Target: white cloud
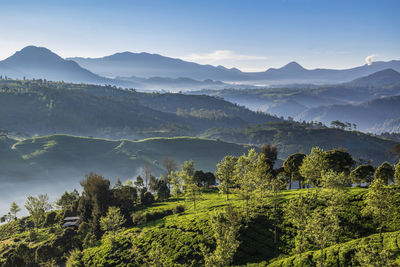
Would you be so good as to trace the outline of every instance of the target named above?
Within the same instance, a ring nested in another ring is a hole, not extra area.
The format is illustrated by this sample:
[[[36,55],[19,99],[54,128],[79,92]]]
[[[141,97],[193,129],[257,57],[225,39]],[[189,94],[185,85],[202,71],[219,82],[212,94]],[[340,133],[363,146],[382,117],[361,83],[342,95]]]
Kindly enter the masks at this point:
[[[374,54],[372,54],[370,55],[365,58],[365,62],[369,65],[371,65],[373,61],[373,59],[377,56]]]
[[[190,54],[186,56],[183,57],[184,60],[201,61],[208,61],[209,63],[213,63],[218,61],[227,60],[235,60],[239,61],[248,60],[264,60],[268,59],[268,57],[262,56],[246,55],[242,54],[238,54],[230,50],[217,50],[210,53],[200,54]]]
[[[222,65],[229,68],[235,67],[240,69],[243,71],[264,71],[266,68],[265,61],[269,59],[269,58],[265,56],[261,56],[241,54],[235,52],[230,50],[217,50],[212,52],[203,54],[195,53],[191,54],[181,57],[181,59],[198,63],[203,64],[218,65]]]

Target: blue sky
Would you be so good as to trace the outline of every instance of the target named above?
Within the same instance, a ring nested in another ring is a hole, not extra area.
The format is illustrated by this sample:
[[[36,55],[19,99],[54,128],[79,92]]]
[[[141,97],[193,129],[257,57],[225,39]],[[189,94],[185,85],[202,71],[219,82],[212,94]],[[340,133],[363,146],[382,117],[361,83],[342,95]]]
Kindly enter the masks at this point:
[[[96,0],[46,0],[14,0],[12,1],[0,1],[0,59],[4,59],[27,45],[44,46],[64,57],[78,56],[91,57],[99,57],[123,51],[158,53],[167,56],[176,57],[205,64],[222,65],[250,71],[264,70],[270,67],[279,67],[291,61],[296,61],[308,68],[324,67],[329,68],[345,68],[365,64],[365,57],[372,55],[374,60],[400,59],[400,0],[266,0],[262,1],[208,0],[195,1],[155,0],[108,1]]]

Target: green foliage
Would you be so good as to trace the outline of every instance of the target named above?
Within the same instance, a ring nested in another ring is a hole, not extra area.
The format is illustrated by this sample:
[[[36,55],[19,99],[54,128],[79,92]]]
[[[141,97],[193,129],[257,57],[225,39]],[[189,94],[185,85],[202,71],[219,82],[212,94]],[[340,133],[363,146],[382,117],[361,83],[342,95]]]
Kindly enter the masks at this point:
[[[385,185],[385,183],[382,179],[376,178],[370,187],[366,197],[365,202],[366,206],[363,210],[363,215],[371,215],[376,223],[379,233],[382,233],[382,230],[386,227],[390,227],[392,222],[396,220],[398,212],[395,202],[395,195],[393,189]]]
[[[361,165],[354,169],[350,174],[350,178],[351,178],[353,182],[358,184],[363,182],[366,183],[370,184],[373,180],[375,171],[375,169],[372,165],[366,164],[365,165]]]
[[[226,193],[226,197],[228,201],[229,199],[229,195],[231,191],[234,186],[235,181],[234,180],[235,171],[235,167],[237,160],[237,158],[233,156],[225,156],[221,161],[221,162],[217,164],[217,168],[216,175],[220,183],[218,187],[222,193]]]
[[[304,158],[301,165],[299,169],[301,176],[305,178],[305,182],[309,184],[311,184],[315,187],[321,186],[320,185],[322,172],[326,169],[327,164],[326,160],[324,156],[324,151],[318,147],[314,147],[313,149],[312,147],[311,153]]]
[[[216,246],[215,250],[211,253],[205,251],[205,266],[229,266],[232,262],[234,254],[235,254],[240,242],[237,239],[238,233],[240,229],[241,225],[240,218],[240,214],[234,210],[232,206],[227,206],[224,213],[219,212],[219,213],[214,214],[210,221],[210,226],[214,234],[214,237],[216,241]],[[204,251],[208,249],[203,248]]]
[[[298,181],[299,183],[299,187],[302,188],[304,183],[304,177],[302,177],[299,171],[299,169],[306,155],[301,153],[297,153],[289,156],[284,162],[282,166],[284,170],[285,174],[289,176],[289,189],[291,189],[291,182],[294,181]]]
[[[395,169],[394,176],[396,180],[397,181],[395,181],[397,185],[400,185],[400,158],[399,161],[395,166]]]
[[[47,194],[43,195],[41,194],[37,196],[39,197],[28,196],[25,206],[26,208],[29,212],[31,216],[35,226],[35,228],[39,228],[44,220],[45,212],[51,209],[52,207],[50,203],[48,202],[48,198]]]
[[[394,182],[394,170],[391,164],[387,162],[384,162],[376,169],[375,174],[375,179],[380,179],[386,184],[388,184],[390,182]]]
[[[100,223],[101,229],[107,232],[111,232],[113,236],[113,239],[115,239],[116,232],[120,230],[122,226],[126,221],[124,217],[121,213],[119,208],[115,207],[109,207],[109,208],[105,217],[101,217],[100,219]]]
[[[79,194],[77,190],[75,189],[74,191],[70,192],[71,193],[65,192],[61,197],[61,198],[56,201],[56,205],[57,205],[63,208],[64,209],[70,207],[74,202],[78,200],[79,196]]]

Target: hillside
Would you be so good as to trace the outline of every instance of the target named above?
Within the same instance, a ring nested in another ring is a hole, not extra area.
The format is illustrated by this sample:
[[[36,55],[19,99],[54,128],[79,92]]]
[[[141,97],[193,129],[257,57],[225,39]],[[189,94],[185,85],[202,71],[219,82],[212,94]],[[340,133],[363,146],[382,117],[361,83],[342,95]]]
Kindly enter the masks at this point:
[[[299,114],[295,119],[309,121],[316,120],[328,125],[332,121],[336,120],[345,121],[356,123],[358,128],[362,130],[378,132],[388,131],[391,127],[385,125],[390,124],[390,121],[394,121],[400,118],[400,96],[394,96],[390,97],[384,97],[371,100],[358,105],[333,105],[311,108]]]
[[[194,210],[192,203],[186,201],[182,198],[172,198],[167,201],[158,202],[135,211],[133,214],[148,214],[148,219],[135,226],[131,226],[120,231],[112,241],[112,236],[105,234],[102,239],[95,243],[71,253],[73,249],[83,243],[81,234],[82,230],[75,230],[71,228],[64,229],[57,226],[63,217],[63,211],[59,210],[52,216],[47,215],[46,223],[35,236],[29,234],[32,224],[30,217],[23,218],[0,227],[0,262],[9,266],[11,262],[21,258],[34,264],[40,260],[44,261],[53,260],[57,262],[65,262],[68,255],[74,255],[67,261],[75,266],[124,265],[129,263],[133,266],[138,266],[152,262],[163,262],[162,266],[174,264],[199,266],[204,264],[204,255],[201,247],[214,250],[216,245],[210,221],[211,217],[218,212],[223,212],[227,205],[235,206],[240,211],[243,207],[243,200],[234,195],[229,202],[215,190],[203,190],[203,199]],[[241,243],[234,254],[232,266],[248,265],[253,266],[290,266],[299,257],[292,251],[294,244],[290,241],[294,236],[295,228],[283,217],[279,227],[279,239],[278,244],[274,244],[272,231],[273,227],[272,221],[266,217],[259,215],[247,223],[243,222],[237,238]],[[341,235],[336,244],[325,249],[327,264],[341,263],[345,266],[360,266],[359,258],[354,255],[364,246],[378,243],[378,235],[374,234],[374,227],[369,218],[361,216],[361,210],[368,189],[354,188],[348,188],[346,192],[348,199],[346,206],[346,213],[341,215],[342,229]],[[383,244],[385,249],[389,250],[389,262],[398,262],[400,251],[397,245],[399,233],[397,225],[394,232],[387,232],[383,234]],[[284,190],[281,195],[281,205],[285,207],[288,201],[294,198],[299,194],[314,196],[314,189],[305,189],[301,190]],[[319,261],[319,250],[308,250],[303,255],[303,263],[313,265]],[[184,207],[184,211],[175,214],[167,213],[179,206]],[[17,254],[22,250],[24,254]]]
[[[301,124],[293,122],[285,122],[283,123],[273,123],[262,125],[250,126],[243,129],[235,129],[217,128],[211,129],[203,133],[202,137],[222,140],[235,143],[260,145],[268,143],[274,144],[278,149],[279,153],[278,157],[284,159],[291,154],[301,152],[308,153],[312,147],[318,146],[326,150],[342,147],[351,153],[356,160],[362,159],[366,160],[370,160],[376,165],[385,160],[394,161],[395,159],[388,155],[387,151],[393,148],[397,143],[393,141],[380,139],[380,138],[357,131],[348,131],[326,127],[316,124]]]
[[[114,141],[102,139],[86,138],[63,135],[53,135],[17,141],[4,138],[0,139],[1,155],[0,168],[0,180],[3,186],[0,190],[0,211],[8,204],[10,195],[19,202],[28,194],[36,194],[45,190],[53,196],[62,192],[68,188],[73,189],[85,175],[92,171],[100,173],[113,180],[120,178],[124,180],[134,178],[141,174],[143,168],[146,164],[150,165],[156,175],[164,173],[163,160],[167,157],[172,157],[181,165],[184,160],[193,159],[197,168],[207,171],[215,171],[215,166],[223,157],[227,153],[239,156],[248,150],[249,146],[238,145],[219,141],[188,137],[166,138],[153,138],[136,141],[123,140],[119,141]]]
[[[219,125],[230,127],[240,127],[252,123],[264,123],[270,121],[278,121],[278,119],[267,114],[257,113],[218,98],[203,96],[188,96],[180,94],[140,93],[133,90],[124,90],[109,86],[101,86],[81,84],[58,83],[43,81],[0,80],[0,114],[8,114],[0,117],[1,128],[9,131],[43,135],[58,133],[111,138],[117,139],[126,138],[135,139],[147,137],[161,136],[196,135],[201,131]]]

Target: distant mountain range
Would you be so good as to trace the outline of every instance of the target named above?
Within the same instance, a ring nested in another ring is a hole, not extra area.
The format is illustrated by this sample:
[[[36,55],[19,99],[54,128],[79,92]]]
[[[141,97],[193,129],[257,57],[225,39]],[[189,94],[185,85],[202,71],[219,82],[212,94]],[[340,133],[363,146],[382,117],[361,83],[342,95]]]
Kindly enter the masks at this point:
[[[108,77],[125,76],[136,76],[149,78],[153,76],[174,78],[185,77],[200,80],[210,79],[230,82],[235,81],[273,84],[296,83],[334,83],[347,82],[360,77],[365,76],[384,69],[391,68],[400,72],[400,61],[395,60],[387,62],[374,62],[370,65],[365,65],[358,67],[343,70],[321,69],[317,69],[309,70],[304,68],[296,62],[292,62],[280,68],[271,68],[263,72],[243,72],[235,68],[230,69],[220,66],[203,65],[191,62],[187,62],[180,59],[166,57],[156,54],[124,52],[100,58],[85,58],[77,57],[68,59],[75,61],[83,67],[88,69],[100,75]]]
[[[312,87],[256,89],[250,90],[246,89],[240,90],[204,90],[191,93],[196,94],[206,94],[221,97],[231,102],[246,106],[254,110],[261,110],[278,116],[291,117],[300,121],[304,120],[309,121],[320,121],[328,125],[334,120],[346,121],[357,124],[359,130],[376,132],[389,131],[396,131],[400,126],[399,122],[400,116],[400,73],[392,69],[386,69],[364,77],[359,78],[347,83],[326,86]]]
[[[374,62],[370,65],[365,65],[349,69],[340,70],[324,69],[306,69],[296,62],[292,62],[280,68],[271,68],[263,72],[243,72],[235,68],[230,69],[220,66],[203,65],[174,58],[167,57],[156,54],[124,52],[100,58],[83,58],[77,57],[64,59],[47,49],[42,47],[29,46],[0,62],[0,75],[15,78],[31,78],[80,83],[109,84],[124,87],[152,90],[156,89],[175,90],[188,90],[234,88],[255,88],[249,85],[262,85],[308,83],[322,84],[347,82],[389,68],[400,72],[400,61],[394,60],[387,62]]]

